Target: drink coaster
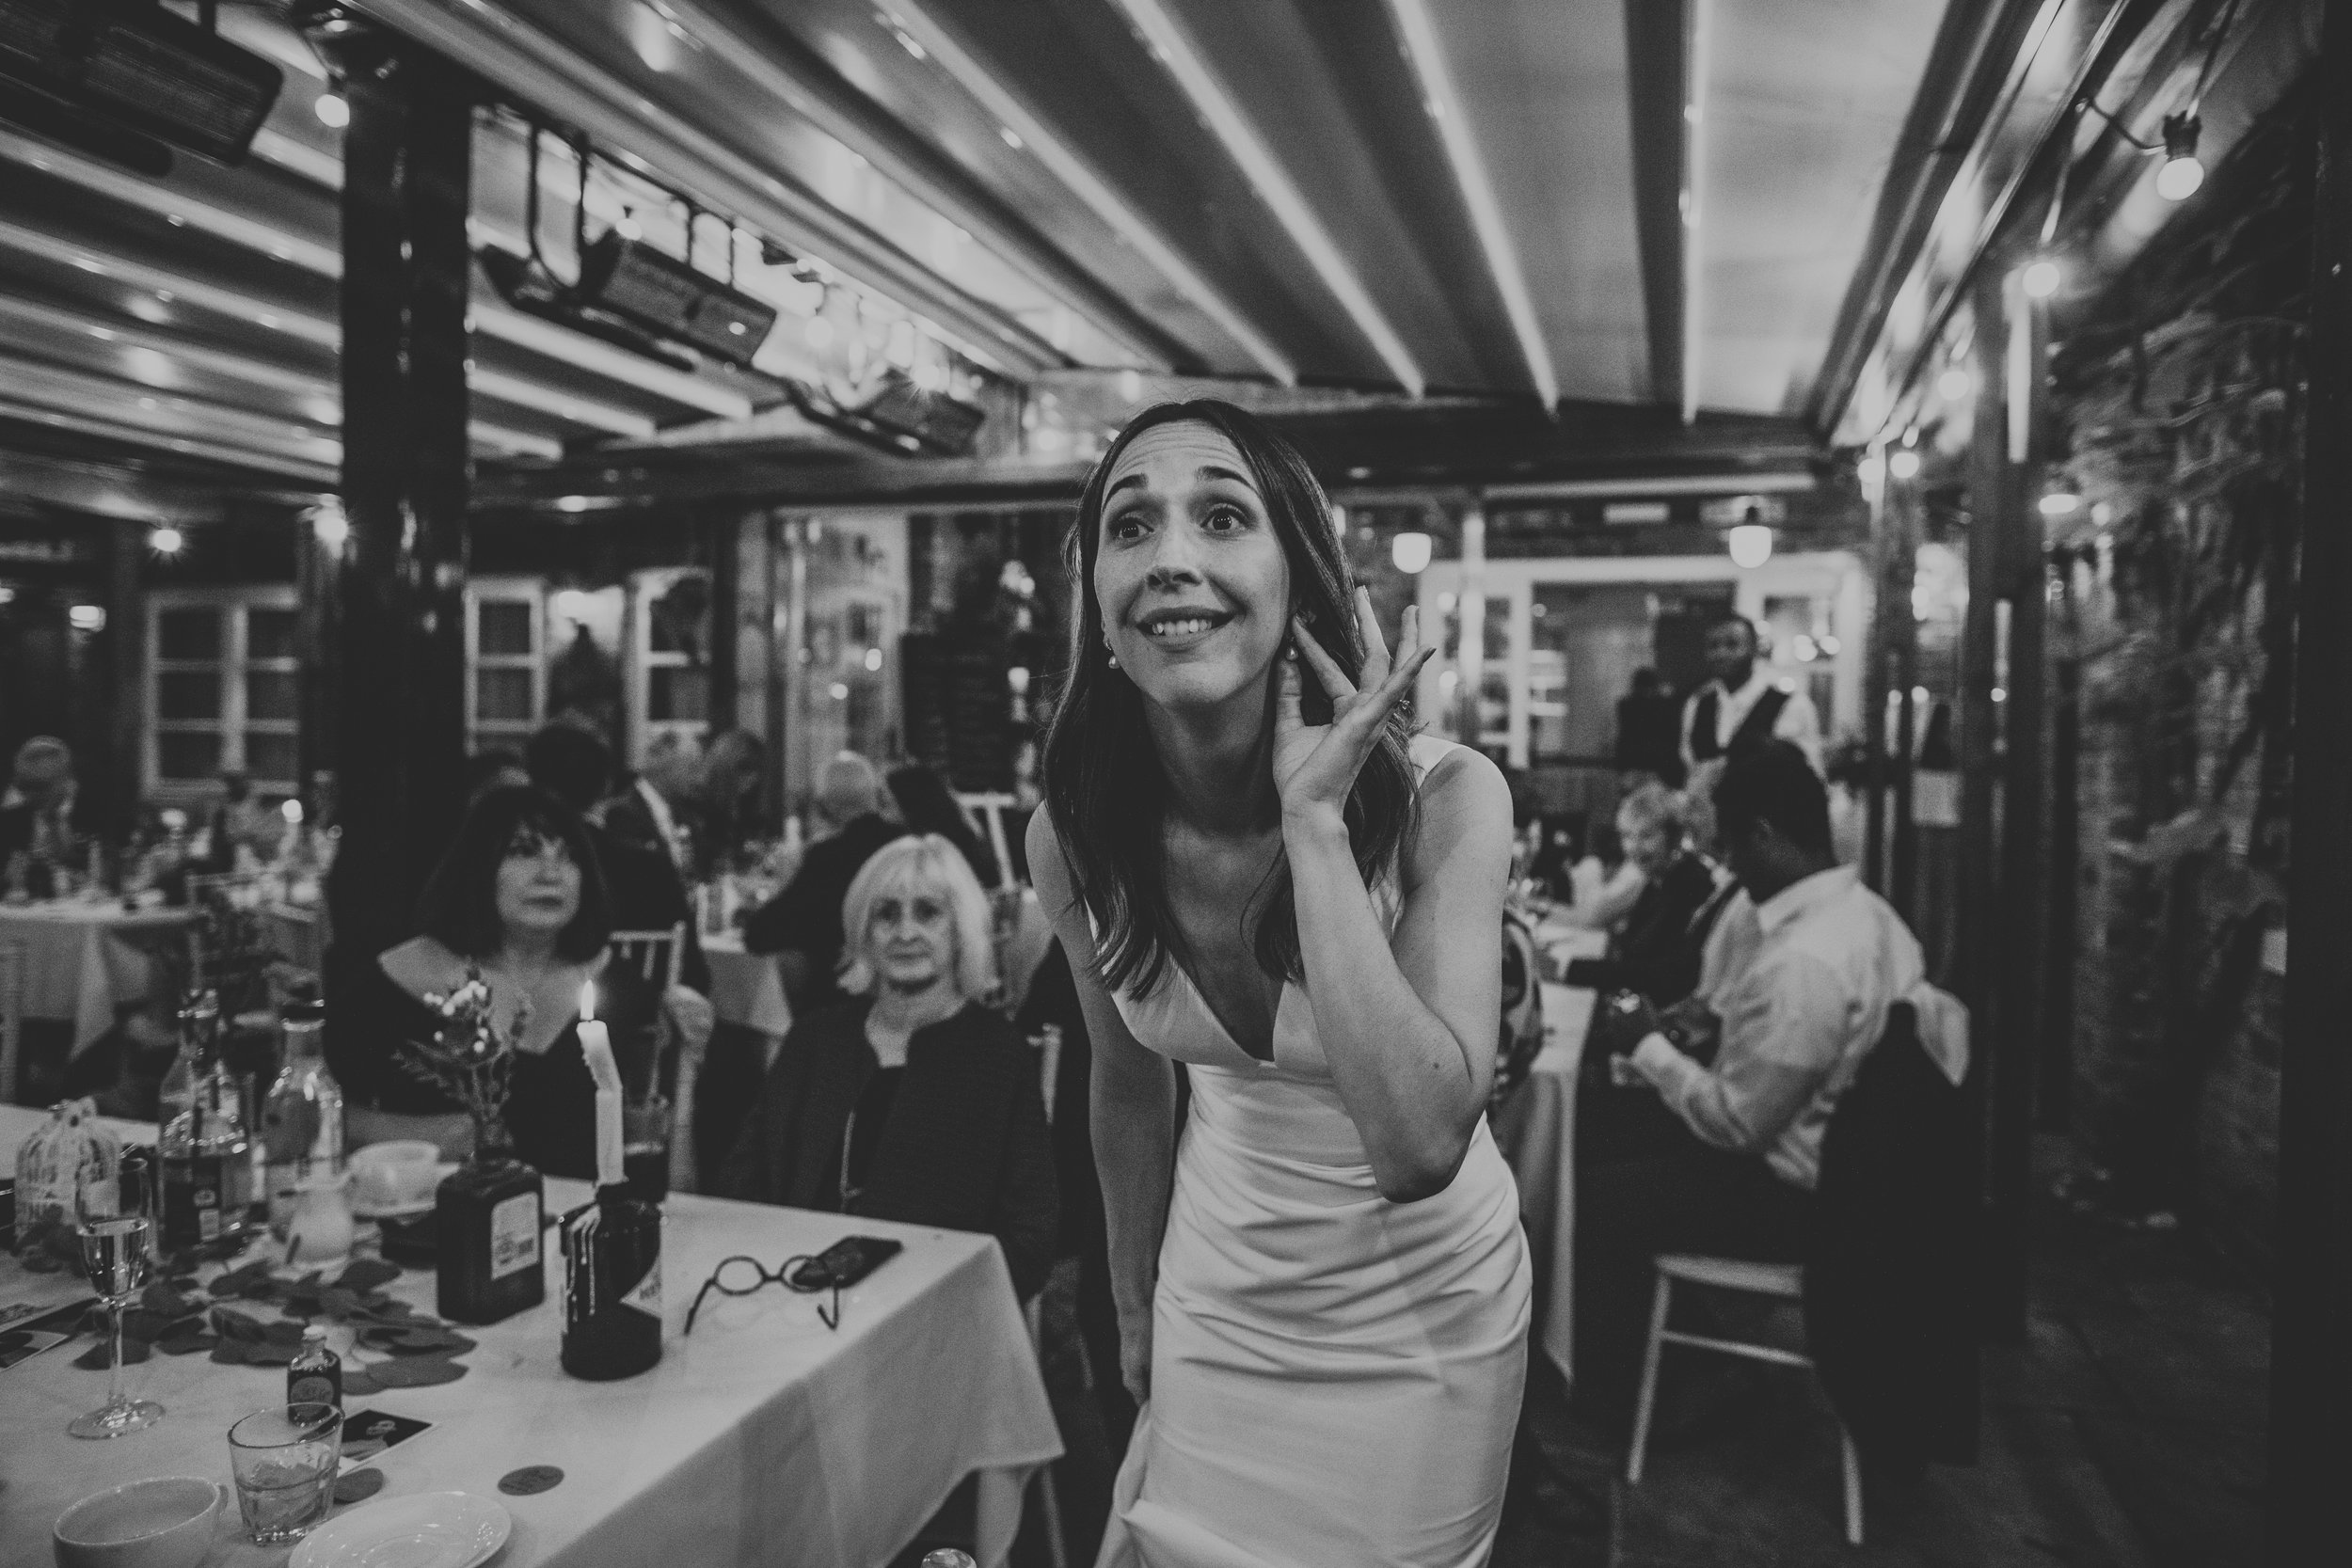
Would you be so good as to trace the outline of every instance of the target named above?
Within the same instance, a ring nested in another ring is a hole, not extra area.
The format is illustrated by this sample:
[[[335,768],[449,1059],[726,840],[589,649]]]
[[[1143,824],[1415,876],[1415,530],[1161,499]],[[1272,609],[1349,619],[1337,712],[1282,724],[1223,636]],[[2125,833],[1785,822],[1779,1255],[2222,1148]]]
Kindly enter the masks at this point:
[[[336,1481],[333,1491],[334,1500],[339,1506],[356,1503],[373,1497],[385,1486],[385,1478],[381,1470],[370,1468],[351,1472],[341,1477]]]
[[[497,1484],[500,1491],[510,1496],[531,1496],[551,1490],[564,1480],[564,1472],[559,1467],[551,1465],[530,1465],[512,1471],[501,1478]]]

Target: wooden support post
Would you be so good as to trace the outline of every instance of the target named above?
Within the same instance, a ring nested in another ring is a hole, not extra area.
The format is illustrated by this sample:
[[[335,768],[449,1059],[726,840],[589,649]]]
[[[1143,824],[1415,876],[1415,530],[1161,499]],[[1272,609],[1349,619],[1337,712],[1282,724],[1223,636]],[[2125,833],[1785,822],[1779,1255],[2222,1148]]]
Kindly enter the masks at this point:
[[[1997,584],[2007,633],[1997,705],[2003,741],[1996,945],[1993,948],[1995,1034],[1988,1059],[1987,1200],[1990,1241],[1984,1298],[1993,1328],[2010,1338],[2023,1338],[2026,1312],[2026,1231],[2029,1221],[2034,1098],[2042,1020],[2048,859],[2044,730],[2046,560],[2040,507],[2048,420],[2047,309],[2025,298],[2014,281],[2007,281],[2005,427],[1982,434],[1995,436],[2006,468],[2003,501],[1995,525]]]
[[[1915,813],[1915,789],[1919,752],[1918,655],[1917,617],[1912,601],[1921,535],[1921,508],[1916,485],[1905,484],[1889,515],[1895,528],[1900,566],[1891,679],[1898,695],[1896,730],[1893,747],[1889,900],[1906,920],[1915,921],[1918,849],[1918,832]]]
[[[740,583],[739,534],[743,523],[739,515],[729,510],[707,516],[703,523],[710,564],[709,648],[707,715],[710,734],[715,735],[736,726],[739,721],[739,627]]]
[[[2288,906],[2289,954],[2281,1066],[2266,1560],[2280,1567],[2325,1560],[2342,1548],[2344,1481],[2352,1472],[2352,1053],[2345,1049],[2352,1015],[2352,620],[2344,607],[2352,598],[2352,8],[2328,7],[2316,80],[2330,87],[2316,96],[2320,135],[2312,314],[2306,346],[2309,381],[2295,681],[2295,752]]]
[[[107,724],[103,772],[106,786],[102,803],[111,832],[120,832],[133,819],[146,783],[143,777],[143,724],[146,705],[145,658],[146,621],[140,569],[147,548],[147,527],[143,522],[117,519],[110,528],[106,614],[110,721]]]
[[[344,136],[342,321],[343,496],[352,529],[342,594],[342,710],[367,720],[340,726],[336,745],[339,817],[344,831],[329,890],[338,946],[370,955],[407,934],[419,887],[452,839],[464,805],[464,594],[469,475],[466,318],[472,264],[467,240],[472,119],[471,82],[449,64],[422,52],[403,53],[387,74],[355,73],[349,86],[353,118]]]

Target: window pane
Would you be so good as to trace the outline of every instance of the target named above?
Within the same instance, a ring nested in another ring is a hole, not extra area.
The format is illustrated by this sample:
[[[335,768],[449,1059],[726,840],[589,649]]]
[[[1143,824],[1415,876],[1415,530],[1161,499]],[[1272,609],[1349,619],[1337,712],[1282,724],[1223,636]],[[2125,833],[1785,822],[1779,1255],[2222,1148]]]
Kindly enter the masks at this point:
[[[211,719],[219,717],[221,712],[221,689],[219,676],[213,671],[159,673],[157,680],[157,718],[165,721]]]
[[[296,657],[296,612],[290,610],[250,610],[246,614],[246,657],[253,659]]]
[[[488,669],[476,672],[476,720],[482,722],[507,721],[528,723],[532,718],[532,674],[528,670]]]
[[[478,605],[477,638],[478,655],[491,657],[531,656],[534,651],[532,634],[533,608],[528,603],[485,601]]]
[[[297,675],[293,672],[247,670],[246,677],[246,718],[254,720],[294,720],[298,718]]]
[[[183,608],[161,610],[157,617],[157,657],[167,660],[195,660],[218,659],[222,647],[222,611],[212,608]]]
[[[298,770],[297,738],[294,735],[246,731],[245,738],[245,760],[247,775],[259,784],[291,786],[296,782]]]
[[[193,733],[163,733],[158,735],[158,765],[161,777],[171,780],[208,780],[219,771],[221,739],[216,732]]]
[[[654,721],[701,721],[707,719],[707,673],[704,670],[677,667],[657,667],[649,671],[648,719]]]

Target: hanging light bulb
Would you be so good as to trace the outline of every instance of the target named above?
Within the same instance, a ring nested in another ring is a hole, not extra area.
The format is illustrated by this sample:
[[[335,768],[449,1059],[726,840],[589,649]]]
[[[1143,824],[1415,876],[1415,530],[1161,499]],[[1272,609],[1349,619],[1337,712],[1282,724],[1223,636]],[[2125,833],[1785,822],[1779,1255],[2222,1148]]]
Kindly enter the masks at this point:
[[[339,498],[328,497],[312,513],[311,525],[314,536],[321,546],[331,551],[340,550],[348,538],[350,530],[349,518]]]
[[[633,215],[633,210],[625,209],[624,215],[613,224],[613,229],[623,239],[633,242],[642,239],[644,232],[642,225]]]
[[[1397,570],[1405,575],[1417,575],[1428,566],[1432,559],[1433,542],[1428,532],[1417,531],[1403,531],[1393,535],[1391,542],[1391,560]]]
[[[1967,396],[1972,388],[1973,381],[1967,370],[1954,365],[1943,372],[1937,381],[1937,390],[1946,402],[1956,402]]]
[[[2056,293],[2062,281],[2062,272],[2058,262],[2046,257],[2031,262],[2023,269],[2021,286],[2027,296],[2034,299],[2047,299]]]
[[[351,119],[351,110],[348,101],[343,95],[339,78],[331,83],[329,87],[313,101],[313,111],[319,121],[329,128],[340,129],[346,127]]]
[[[1728,553],[1735,565],[1743,569],[1756,569],[1770,561],[1773,547],[1773,534],[1771,526],[1760,524],[1742,524],[1729,530],[1727,535]]]
[[[2160,197],[2174,202],[2185,200],[2201,186],[2205,171],[2196,153],[2201,123],[2197,115],[2185,111],[2167,117],[2162,123],[2164,160],[2155,180],[2155,189]]]
[[[1915,476],[1920,468],[1921,461],[1916,451],[1908,448],[1897,450],[1889,455],[1887,461],[1887,471],[1895,479],[1907,480]]]
[[[174,556],[181,552],[186,543],[183,531],[176,527],[165,523],[152,529],[148,537],[149,547],[161,556]]]

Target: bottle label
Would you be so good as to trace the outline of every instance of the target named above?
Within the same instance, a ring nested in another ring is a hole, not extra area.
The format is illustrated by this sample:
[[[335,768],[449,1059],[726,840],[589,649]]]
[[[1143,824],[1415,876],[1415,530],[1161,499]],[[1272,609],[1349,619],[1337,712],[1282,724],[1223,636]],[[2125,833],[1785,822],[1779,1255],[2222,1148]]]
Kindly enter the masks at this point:
[[[336,1381],[324,1372],[299,1374],[289,1381],[288,1398],[290,1403],[311,1403],[341,1404]]]
[[[660,1261],[657,1258],[640,1281],[621,1298],[620,1305],[637,1309],[659,1321],[662,1314]]]
[[[490,1218],[490,1278],[498,1279],[539,1264],[540,1206],[536,1193],[523,1193],[500,1202],[492,1209]]]

